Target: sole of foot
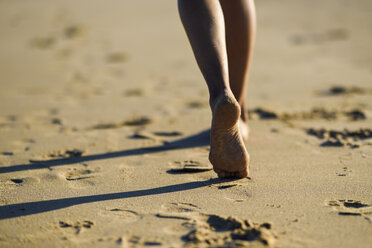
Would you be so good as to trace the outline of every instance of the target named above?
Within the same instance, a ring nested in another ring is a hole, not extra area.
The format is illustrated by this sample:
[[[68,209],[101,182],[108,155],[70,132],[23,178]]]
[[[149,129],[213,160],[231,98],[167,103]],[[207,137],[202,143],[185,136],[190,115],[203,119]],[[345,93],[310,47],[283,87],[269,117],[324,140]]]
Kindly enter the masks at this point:
[[[240,113],[240,107],[238,103],[231,92],[223,92],[214,102],[212,106],[211,144],[209,158],[210,161],[213,166],[215,172],[222,178],[243,178],[248,176],[249,155],[245,147],[239,125]]]

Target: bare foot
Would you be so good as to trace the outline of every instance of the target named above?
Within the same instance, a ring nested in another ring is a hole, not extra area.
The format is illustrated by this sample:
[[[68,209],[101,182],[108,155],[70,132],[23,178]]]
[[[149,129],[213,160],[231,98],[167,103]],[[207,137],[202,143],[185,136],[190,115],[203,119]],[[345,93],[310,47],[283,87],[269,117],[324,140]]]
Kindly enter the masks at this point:
[[[249,138],[250,131],[249,126],[245,123],[247,122],[243,121],[240,117],[239,122],[239,129],[242,137],[244,141],[247,141]]]
[[[213,118],[212,117],[211,136],[211,145],[209,159],[212,164],[214,169],[218,176],[223,178],[230,177],[243,178],[248,176],[249,155],[246,149],[239,129],[240,107],[238,103],[231,92],[225,92],[217,98],[211,105]]]

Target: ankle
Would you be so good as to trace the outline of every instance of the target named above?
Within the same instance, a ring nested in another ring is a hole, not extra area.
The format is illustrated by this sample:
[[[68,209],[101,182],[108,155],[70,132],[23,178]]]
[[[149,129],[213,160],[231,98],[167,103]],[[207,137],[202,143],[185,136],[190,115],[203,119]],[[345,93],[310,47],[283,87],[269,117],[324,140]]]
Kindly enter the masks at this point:
[[[216,91],[210,92],[210,94],[209,103],[212,111],[216,103],[219,99],[223,97],[227,97],[232,98],[235,102],[236,100],[230,88],[225,88],[224,89]]]
[[[240,117],[243,122],[247,122],[248,120],[248,113],[246,108],[245,105],[242,105],[240,106],[241,110],[241,115]]]

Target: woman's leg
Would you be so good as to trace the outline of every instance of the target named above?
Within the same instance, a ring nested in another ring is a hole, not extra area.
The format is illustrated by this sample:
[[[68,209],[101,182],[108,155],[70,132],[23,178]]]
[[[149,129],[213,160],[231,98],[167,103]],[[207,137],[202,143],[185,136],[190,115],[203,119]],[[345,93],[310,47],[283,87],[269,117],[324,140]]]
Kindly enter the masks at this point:
[[[240,106],[230,88],[226,43],[224,18],[220,2],[217,0],[178,0],[178,5],[181,19],[184,26],[195,55],[198,64],[208,86],[210,97],[210,104],[212,111],[211,142],[211,147],[209,157],[214,169],[220,177],[246,177],[248,174],[248,168],[249,156],[247,152],[240,133],[238,125],[241,113]]]
[[[222,10],[218,0],[179,0],[178,4],[180,16],[190,42],[199,67],[207,83],[210,94],[210,100],[213,101],[222,91],[229,89],[229,84],[227,58],[224,21]]]
[[[245,105],[246,93],[246,87],[248,80],[249,72],[253,51],[256,29],[256,15],[255,11],[254,0],[220,0],[224,16],[225,21],[227,54],[228,58],[229,76],[230,87],[241,107],[242,131],[243,138],[248,138],[248,128],[246,124],[247,120],[247,110]]]

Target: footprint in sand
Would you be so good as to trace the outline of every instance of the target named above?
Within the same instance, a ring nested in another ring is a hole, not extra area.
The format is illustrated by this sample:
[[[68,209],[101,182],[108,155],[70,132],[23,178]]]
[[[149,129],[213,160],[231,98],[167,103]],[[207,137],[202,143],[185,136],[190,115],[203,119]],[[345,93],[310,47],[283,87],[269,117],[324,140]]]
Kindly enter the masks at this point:
[[[61,150],[53,151],[43,155],[39,156],[41,158],[37,158],[31,159],[29,161],[34,163],[46,161],[50,159],[56,159],[73,158],[80,157],[85,154],[85,151],[81,149],[70,149],[66,150]]]
[[[118,208],[111,208],[113,209],[105,210],[100,212],[100,215],[104,216],[113,217],[118,217],[119,221],[130,222],[134,222],[139,220],[142,219],[143,216],[140,214],[138,212],[126,209]]]
[[[85,30],[83,26],[77,25],[72,25],[65,27],[63,30],[63,34],[66,39],[74,39],[83,36],[83,35],[85,32]]]
[[[128,61],[130,56],[125,53],[121,52],[114,52],[106,55],[106,62],[109,63],[123,63]]]
[[[134,134],[129,136],[128,138],[133,139],[144,139],[156,141],[163,141],[162,139],[150,132],[148,132],[144,130],[138,130],[134,132]]]
[[[329,121],[336,120],[342,118],[351,121],[358,121],[367,119],[367,115],[365,114],[363,110],[356,108],[348,110],[330,110],[323,108],[315,107],[309,110],[305,111],[290,113],[286,112],[278,113],[274,111],[265,109],[265,108],[258,107],[258,108],[248,110],[249,119],[274,120],[278,120],[286,122],[288,121],[311,120],[324,120]]]
[[[13,156],[14,154],[14,152],[4,151],[6,152],[1,152],[0,155],[5,156]]]
[[[170,203],[164,204],[161,206],[161,210],[165,212],[181,213],[188,212],[194,212],[200,210],[201,208],[194,204],[190,203],[184,203],[180,202],[182,203]]]
[[[56,117],[52,117],[54,118],[51,118],[51,124],[55,125],[59,125],[62,126],[63,125],[62,120],[62,119]]]
[[[55,47],[61,38],[56,35],[46,35],[37,37],[31,39],[30,43],[31,47],[38,49],[45,50],[50,49]],[[85,31],[83,27],[79,25],[70,25],[62,28],[61,33],[62,33],[62,37],[68,40],[76,39],[76,38],[80,37],[84,34],[84,30]]]
[[[172,174],[176,174],[193,173],[197,173],[202,172],[209,171],[213,169],[211,165],[202,163],[194,160],[187,160],[183,161],[175,161],[172,163],[171,164],[172,168],[168,170],[167,169],[167,173]]]
[[[234,184],[229,184],[223,185],[216,187],[219,189],[226,189],[238,186],[238,184],[232,183]]]
[[[323,96],[337,96],[354,95],[372,94],[372,89],[370,88],[363,88],[355,86],[348,86],[350,87],[342,86],[332,86],[331,88],[324,90],[316,92],[318,95]]]
[[[129,97],[140,97],[145,95],[145,91],[143,89],[139,88],[135,88],[131,89],[128,89],[124,91],[124,96]]]
[[[258,108],[248,110],[248,113],[249,119],[260,119],[269,120],[278,119],[278,114],[274,112],[273,111],[258,107]]]
[[[163,218],[177,219],[190,220],[193,215],[197,214],[201,210],[198,206],[191,203],[166,203],[161,206],[161,210],[156,215],[156,217]]]
[[[345,177],[343,176],[347,176],[353,171],[350,169],[348,169],[348,167],[343,167],[342,170],[342,172],[336,172],[336,175],[338,176]]]
[[[317,45],[330,42],[341,41],[346,40],[349,38],[349,34],[348,30],[341,28],[334,28],[336,29],[331,29],[323,31],[324,32],[310,33],[301,33],[293,35],[290,38],[291,43],[294,45],[304,45],[313,44]]]
[[[175,131],[160,131],[158,132],[153,132],[154,135],[164,137],[172,137],[181,136],[182,134],[181,132]]]
[[[39,37],[33,38],[30,42],[31,47],[43,50],[45,50],[53,48],[57,41],[54,37],[50,36],[45,36],[43,37]]]
[[[144,126],[153,123],[153,120],[149,118],[144,116],[139,116],[141,117],[132,117],[122,122],[118,123],[103,123],[97,124],[90,128],[88,129],[111,129],[120,128],[124,126]]]
[[[351,121],[358,121],[367,119],[367,117],[364,111],[360,109],[352,109],[354,110],[346,111],[345,110],[344,115],[348,117]]]
[[[249,246],[251,242],[258,242],[264,245],[272,245],[276,242],[277,238],[276,234],[272,230],[272,224],[268,223],[261,223],[263,224],[254,223],[248,220],[242,220],[235,217],[228,217],[226,218],[218,215],[202,213],[200,208],[194,204],[186,203],[170,203],[162,205],[161,210],[156,216],[160,218],[166,218],[184,220],[186,221],[181,225],[189,230],[188,233],[181,238],[186,244],[186,246],[191,245],[203,247],[207,246],[222,247]]]
[[[40,179],[36,177],[26,177],[22,178],[16,178],[8,179],[10,180],[6,183],[9,185],[22,186],[28,185],[32,185],[40,182]]]
[[[84,229],[90,229],[94,226],[94,222],[87,220],[83,220],[85,221],[78,221],[74,222],[66,221],[59,221],[59,227],[63,229],[66,229],[72,232],[76,235],[80,234]]]
[[[52,183],[56,184],[57,183],[63,183],[65,181],[65,177],[62,175],[61,175],[52,169],[50,168],[48,172],[43,173],[39,175],[39,178],[43,181]]]
[[[182,133],[180,132],[175,131],[165,132],[150,132],[143,130],[136,130],[133,135],[128,136],[128,138],[133,139],[138,139],[151,140],[153,141],[162,143],[164,145],[168,144],[169,141],[168,138],[175,137],[182,135]]]
[[[368,215],[372,215],[372,206],[366,203],[360,201],[350,200],[331,200],[333,201],[329,201],[327,205],[331,207],[336,211],[338,212],[338,215],[343,216],[361,216],[369,222],[372,223],[372,219]]]
[[[274,245],[278,237],[272,230],[272,223],[261,223],[263,224],[254,223],[248,220],[242,220],[235,217],[227,217],[227,218],[217,215],[203,214],[199,220],[195,221],[192,230],[181,238],[188,244],[185,245],[193,244],[199,246],[228,247],[247,247],[251,245],[251,242],[257,242],[269,246]]]
[[[235,203],[241,203],[247,200],[248,199],[244,199],[237,197],[236,199],[229,197],[224,196],[224,198]]]
[[[221,182],[219,183],[213,184],[209,186],[211,187],[215,187],[220,190],[230,189],[231,188],[236,187],[240,187],[248,185],[248,184],[251,179],[252,178],[248,178],[250,177],[238,180],[221,179]]]
[[[119,238],[116,242],[118,244],[122,246],[120,247],[133,247],[127,244],[130,244],[136,247],[149,246],[159,246],[163,245],[162,241],[155,238],[154,239],[146,240],[139,236],[133,235],[129,237],[128,238],[124,237]]]
[[[63,174],[67,181],[73,181],[86,179],[91,178],[93,178],[97,176],[97,172],[101,171],[100,170],[100,168],[90,169],[85,169],[87,168],[82,169],[78,168],[69,168],[69,170],[67,173]]]
[[[12,142],[18,151],[22,150],[25,151],[29,151],[31,149],[32,145],[36,143],[37,142],[33,139],[23,138],[25,139],[15,140]],[[10,156],[10,154],[6,154],[9,156]],[[0,154],[1,156],[1,152]]]
[[[186,106],[189,108],[194,109],[205,108],[209,106],[209,104],[207,102],[195,100],[193,101],[186,102]]]
[[[326,147],[339,147],[348,146],[351,148],[357,148],[365,144],[362,142],[368,139],[372,139],[372,129],[366,128],[362,128],[358,130],[351,130],[345,129],[341,131],[335,130],[328,130],[323,128],[319,129],[310,128],[306,130],[306,134],[314,136],[323,141],[319,146]]]
[[[141,116],[143,117],[133,117],[126,120],[123,123],[124,126],[142,126],[150,124],[154,121],[153,120],[147,117]]]
[[[17,177],[19,178],[4,179],[0,180],[0,188],[6,188],[10,189],[12,188],[30,185],[33,185],[40,182],[40,179],[35,177]]]
[[[0,129],[6,130],[7,129],[9,130],[11,128],[15,125],[15,123],[18,119],[18,117],[14,115],[9,115],[11,116],[0,116]]]
[[[11,179],[9,180],[16,184],[22,184],[24,180],[25,179],[18,178],[20,179]]]

